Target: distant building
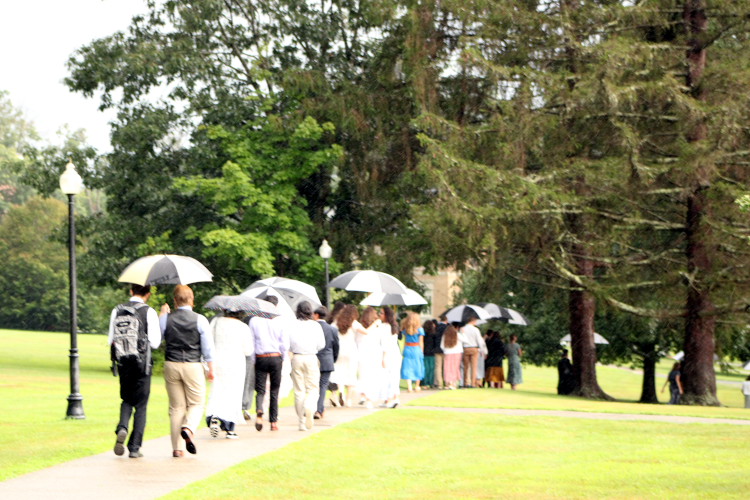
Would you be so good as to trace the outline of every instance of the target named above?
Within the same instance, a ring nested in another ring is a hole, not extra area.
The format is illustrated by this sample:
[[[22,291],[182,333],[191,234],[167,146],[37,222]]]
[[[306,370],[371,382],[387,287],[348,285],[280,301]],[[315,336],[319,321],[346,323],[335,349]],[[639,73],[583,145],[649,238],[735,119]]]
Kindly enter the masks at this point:
[[[424,267],[414,268],[414,277],[416,281],[424,286],[424,291],[423,296],[431,305],[427,308],[423,309],[421,316],[423,320],[434,318],[449,308],[453,306],[453,298],[460,290],[456,283],[460,276],[456,270],[452,269],[440,269],[436,275],[424,274]]]

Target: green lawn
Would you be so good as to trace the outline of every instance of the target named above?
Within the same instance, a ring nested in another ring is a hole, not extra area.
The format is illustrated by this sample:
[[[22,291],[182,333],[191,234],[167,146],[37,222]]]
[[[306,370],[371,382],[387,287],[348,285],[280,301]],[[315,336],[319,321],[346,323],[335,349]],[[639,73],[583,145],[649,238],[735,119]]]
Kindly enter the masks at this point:
[[[245,462],[161,498],[194,500],[267,498],[348,499],[412,498],[416,499],[491,498],[514,499],[588,498],[627,499],[743,499],[750,498],[749,465],[750,434],[731,426],[645,423],[452,413],[408,410],[382,411],[323,432]]]
[[[597,367],[597,374],[600,385],[608,394],[616,398],[618,402],[591,401],[579,398],[559,396],[556,394],[557,372],[555,368],[542,368],[531,366],[524,366],[522,371],[524,383],[518,386],[518,390],[514,392],[507,387],[501,390],[493,389],[477,389],[450,391],[431,391],[431,395],[409,403],[418,406],[472,407],[481,408],[510,408],[622,413],[670,415],[750,419],[750,410],[743,409],[744,399],[739,388],[718,384],[717,389],[718,396],[724,408],[640,404],[636,402],[640,396],[642,376],[628,371],[609,367]],[[664,394],[658,393],[661,402],[668,402],[668,389]],[[665,379],[657,379],[659,392]]]
[[[69,393],[69,334],[0,330],[0,391],[2,398],[0,409],[0,481],[19,475],[73,459],[111,450],[114,444],[114,432],[119,416],[119,382],[109,371],[109,350],[104,335],[79,335],[79,345],[81,370],[80,381],[86,420],[64,420],[67,404],[66,398]],[[145,437],[145,440],[169,434],[168,401],[162,376],[153,376]],[[283,406],[293,404],[293,396],[280,401]]]

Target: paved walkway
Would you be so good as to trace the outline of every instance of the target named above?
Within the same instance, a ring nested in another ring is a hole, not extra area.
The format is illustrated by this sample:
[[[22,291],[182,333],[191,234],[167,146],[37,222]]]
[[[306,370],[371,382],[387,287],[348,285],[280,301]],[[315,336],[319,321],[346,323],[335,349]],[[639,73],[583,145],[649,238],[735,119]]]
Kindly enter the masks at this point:
[[[557,410],[498,409],[466,408],[422,406],[400,406],[399,409],[409,409],[445,411],[468,413],[480,413],[497,414],[511,416],[545,416],[569,418],[623,421],[650,421],[679,424],[725,424],[746,426],[750,425],[750,420],[744,420],[720,418],[711,418],[680,416],[656,415],[601,413]]]

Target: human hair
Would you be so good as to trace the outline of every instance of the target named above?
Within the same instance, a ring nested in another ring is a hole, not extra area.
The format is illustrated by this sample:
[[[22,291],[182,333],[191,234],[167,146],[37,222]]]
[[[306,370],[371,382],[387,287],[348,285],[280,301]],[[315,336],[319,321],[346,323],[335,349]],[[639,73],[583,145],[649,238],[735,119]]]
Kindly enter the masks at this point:
[[[296,312],[296,316],[298,320],[312,320],[313,313],[313,309],[311,304],[307,301],[303,301],[298,304]]]
[[[237,319],[239,320],[243,320],[246,318],[247,314],[243,311],[231,311],[225,310],[223,311],[224,317]]]
[[[407,315],[402,319],[401,324],[401,329],[404,330],[407,335],[412,335],[416,333],[420,327],[419,315],[412,311],[407,311]]]
[[[568,350],[566,349],[562,349],[561,352],[561,356],[566,357],[567,357],[568,353]]]
[[[456,329],[453,325],[448,325],[444,333],[443,338],[444,346],[447,348],[452,348],[456,346],[458,342],[458,333]]]
[[[377,319],[377,311],[371,306],[367,306],[360,316],[359,321],[364,328],[369,328]]]
[[[145,285],[145,286],[137,284],[131,284],[130,290],[131,290],[133,296],[138,296],[143,297],[149,294],[151,289],[151,285]]]
[[[175,286],[173,293],[173,297],[176,307],[185,306],[193,306],[194,296],[193,292],[189,286],[179,284]]]
[[[353,322],[358,318],[359,314],[356,306],[348,304],[344,306],[338,314],[335,320],[337,324],[339,332],[343,335],[347,334],[348,330],[352,327]]]
[[[750,381],[750,374],[746,379],[746,381]]]
[[[328,311],[326,307],[321,305],[322,306],[320,306],[314,310],[314,314],[317,314],[319,318],[325,320],[328,314]]]
[[[440,320],[440,321],[448,323],[447,322],[447,316],[445,314],[441,314],[439,318]]]
[[[334,304],[333,309],[329,312],[325,320],[328,324],[332,324],[333,322],[340,313],[345,306],[344,302],[338,301]]]
[[[381,310],[385,317],[385,322],[391,326],[391,331],[393,335],[399,334],[399,327],[393,309],[389,307],[382,307]]]
[[[680,362],[675,362],[673,366],[672,371],[676,371],[679,370],[681,365]]]
[[[423,327],[424,331],[426,335],[431,335],[435,334],[435,324],[431,319],[424,322]]]
[[[279,301],[278,302],[278,297],[271,295],[267,295],[265,299],[262,299],[268,302],[269,302],[275,306],[277,306]]]
[[[515,334],[511,334],[509,338],[510,343],[515,343],[517,340],[517,336]]]

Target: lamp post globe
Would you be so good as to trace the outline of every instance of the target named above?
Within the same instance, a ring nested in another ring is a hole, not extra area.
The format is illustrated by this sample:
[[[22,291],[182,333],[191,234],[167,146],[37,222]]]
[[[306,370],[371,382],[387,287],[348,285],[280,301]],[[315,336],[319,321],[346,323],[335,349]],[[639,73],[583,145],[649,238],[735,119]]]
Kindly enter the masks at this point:
[[[330,310],[330,299],[329,276],[329,272],[328,261],[331,257],[333,251],[325,238],[319,248],[319,255],[324,259],[325,265],[325,278],[326,306],[327,309]]]
[[[77,172],[70,158],[66,169],[60,177],[60,190],[68,196],[69,219],[69,262],[70,306],[70,394],[67,399],[68,403],[66,418],[77,419],[85,418],[79,386],[79,357],[77,345],[77,296],[75,254],[74,196],[83,190],[83,182],[81,177]]]

